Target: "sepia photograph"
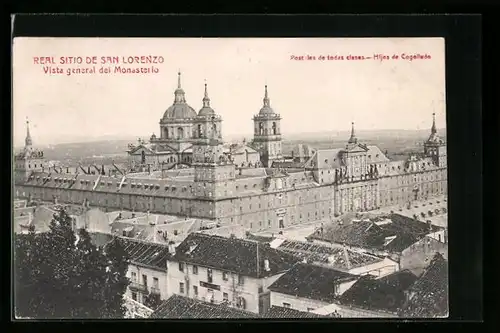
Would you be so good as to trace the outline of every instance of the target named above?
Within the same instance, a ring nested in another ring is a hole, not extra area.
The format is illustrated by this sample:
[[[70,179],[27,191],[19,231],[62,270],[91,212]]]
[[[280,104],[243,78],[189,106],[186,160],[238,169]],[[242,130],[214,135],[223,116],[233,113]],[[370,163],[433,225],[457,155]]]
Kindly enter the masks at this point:
[[[15,319],[247,319],[448,318],[448,202],[444,38],[79,38],[15,37],[12,48],[12,138],[14,306]]]

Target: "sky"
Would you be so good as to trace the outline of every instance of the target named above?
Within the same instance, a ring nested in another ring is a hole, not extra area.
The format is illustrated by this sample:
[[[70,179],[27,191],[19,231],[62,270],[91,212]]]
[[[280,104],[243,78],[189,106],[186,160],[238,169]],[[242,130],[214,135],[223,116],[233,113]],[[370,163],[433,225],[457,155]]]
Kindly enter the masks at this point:
[[[179,69],[188,104],[198,111],[201,107],[205,81],[213,109],[223,117],[222,135],[251,134],[253,130],[252,117],[262,108],[265,84],[267,84],[272,109],[282,115],[281,127],[283,135],[307,132],[342,131],[349,130],[353,121],[357,130],[413,129],[429,129],[432,123],[432,112],[436,113],[437,128],[445,128],[445,41],[441,38],[217,38],[30,38],[14,38],[13,49],[13,123],[14,145],[23,144],[26,133],[26,118],[30,120],[30,129],[34,142],[40,144],[56,143],[81,138],[124,137],[149,137],[153,133],[159,136],[159,121],[166,109],[173,103]],[[142,74],[65,74],[69,68],[93,68],[116,66],[135,68],[154,66],[158,72]],[[116,56],[120,59],[148,55],[164,58],[163,64],[100,64],[101,57]],[[389,59],[346,60],[348,55],[372,57],[376,54],[388,55]],[[79,57],[83,57],[83,64],[60,64],[60,57]],[[54,57],[55,65],[36,64],[34,57]],[[61,69],[63,74],[45,74],[44,66]],[[403,55],[428,55],[431,59],[401,59]],[[343,56],[345,60],[319,60],[321,56]],[[85,64],[86,57],[97,57],[97,64]],[[315,56],[317,60],[295,60],[309,56]]]

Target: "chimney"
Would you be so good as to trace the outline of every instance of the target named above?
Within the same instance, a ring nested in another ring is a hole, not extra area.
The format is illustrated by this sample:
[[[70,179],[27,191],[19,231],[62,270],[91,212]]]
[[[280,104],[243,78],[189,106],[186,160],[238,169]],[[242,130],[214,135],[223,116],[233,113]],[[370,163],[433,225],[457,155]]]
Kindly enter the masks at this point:
[[[175,255],[175,243],[172,241],[168,243],[168,250],[171,255]]]
[[[135,218],[135,213],[132,213],[131,218]]]
[[[269,261],[270,260],[266,259],[264,261],[264,270],[267,272],[271,271],[270,270]]]

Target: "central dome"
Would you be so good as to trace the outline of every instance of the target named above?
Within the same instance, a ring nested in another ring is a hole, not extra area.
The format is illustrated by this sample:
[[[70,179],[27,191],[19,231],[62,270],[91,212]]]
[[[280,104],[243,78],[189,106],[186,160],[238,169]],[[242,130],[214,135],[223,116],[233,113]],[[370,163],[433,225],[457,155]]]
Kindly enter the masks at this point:
[[[162,120],[165,121],[170,121],[175,120],[195,118],[197,115],[196,111],[190,106],[186,103],[175,103],[167,109],[164,114]]]
[[[168,108],[163,115],[162,122],[170,122],[178,120],[191,119],[196,117],[197,115],[196,111],[190,106],[186,102],[185,93],[181,86],[181,81],[180,77],[181,73],[179,71],[178,76],[178,84],[177,88],[174,93],[175,98],[173,105]]]

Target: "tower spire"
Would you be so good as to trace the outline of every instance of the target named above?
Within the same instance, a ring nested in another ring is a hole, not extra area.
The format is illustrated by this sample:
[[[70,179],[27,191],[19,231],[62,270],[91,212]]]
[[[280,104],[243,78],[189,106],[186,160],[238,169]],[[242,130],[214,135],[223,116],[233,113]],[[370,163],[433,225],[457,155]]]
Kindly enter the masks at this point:
[[[267,83],[265,86],[265,95],[263,101],[263,103],[265,107],[269,107],[270,105],[270,100],[268,96]]]
[[[352,122],[352,126],[350,140],[349,138],[348,143],[357,143],[357,139],[355,135],[354,122]]]
[[[203,102],[203,107],[210,107],[210,99],[208,95],[207,84],[205,79],[205,88]]]
[[[27,135],[26,134],[25,145],[27,147],[32,146],[32,139],[30,133],[29,125],[29,121],[27,117],[26,119]]]
[[[181,73],[179,69],[178,74],[178,86],[176,90],[175,91],[175,103],[185,103],[185,93],[181,86]]]
[[[435,120],[435,113],[433,113],[433,123],[431,129],[431,134],[436,134],[437,132]]]

